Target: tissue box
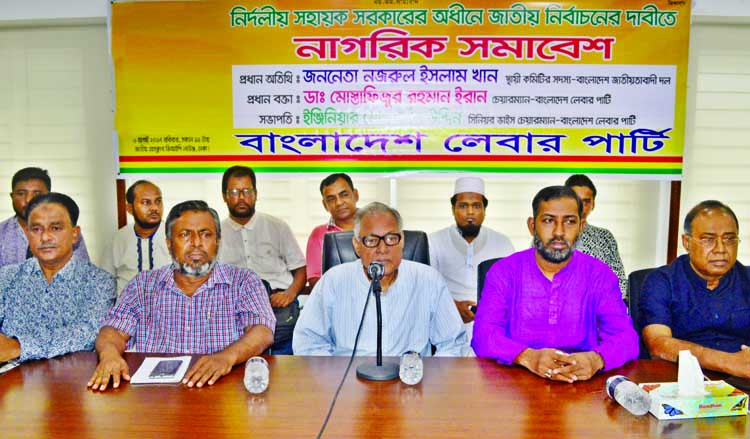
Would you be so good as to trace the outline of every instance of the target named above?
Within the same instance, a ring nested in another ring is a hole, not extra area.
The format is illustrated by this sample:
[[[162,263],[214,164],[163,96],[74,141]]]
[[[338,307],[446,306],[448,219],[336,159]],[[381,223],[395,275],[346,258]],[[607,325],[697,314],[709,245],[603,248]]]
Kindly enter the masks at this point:
[[[646,383],[639,385],[651,395],[651,407],[649,411],[659,420],[728,416],[747,415],[748,395],[728,384],[724,381],[705,381],[706,395],[692,397],[678,396],[678,383],[674,382],[666,383]]]

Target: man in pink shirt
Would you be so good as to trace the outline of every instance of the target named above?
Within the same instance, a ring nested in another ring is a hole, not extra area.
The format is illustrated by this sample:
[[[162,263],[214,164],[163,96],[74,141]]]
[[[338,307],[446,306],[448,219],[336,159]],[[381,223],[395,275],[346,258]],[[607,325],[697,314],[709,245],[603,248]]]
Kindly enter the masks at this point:
[[[351,179],[346,173],[334,173],[323,179],[320,185],[323,207],[332,215],[327,223],[315,227],[309,237],[306,252],[307,279],[311,290],[322,274],[322,246],[324,235],[329,232],[352,230],[354,226],[354,218],[357,211],[356,204],[359,198],[358,191],[354,187]]]
[[[590,379],[596,372],[617,368],[638,356],[638,338],[621,297],[617,276],[606,264],[575,249],[582,226],[582,202],[573,190],[562,185],[543,188],[532,201],[533,217],[528,219],[528,228],[533,237],[533,247],[506,257],[494,264],[487,275],[476,315],[472,344],[477,356],[496,359],[500,364],[517,364],[544,378],[568,382]]]

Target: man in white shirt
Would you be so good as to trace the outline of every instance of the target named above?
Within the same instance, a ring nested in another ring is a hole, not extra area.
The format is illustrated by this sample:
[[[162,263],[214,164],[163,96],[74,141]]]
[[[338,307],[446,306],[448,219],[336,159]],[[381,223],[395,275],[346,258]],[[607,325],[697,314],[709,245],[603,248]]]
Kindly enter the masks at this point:
[[[294,351],[296,355],[351,355],[361,317],[366,306],[366,313],[357,349],[357,355],[375,355],[377,344],[376,306],[374,297],[367,302],[370,281],[367,270],[371,262],[379,262],[385,268],[381,282],[382,292],[382,353],[387,356],[399,356],[410,349],[429,357],[432,345],[436,346],[436,355],[461,355],[467,343],[463,326],[444,281],[438,272],[429,266],[403,259],[403,227],[400,215],[395,209],[374,201],[358,211],[355,217],[353,245],[361,259],[335,266],[326,272],[316,284],[303,310],[294,334]]]
[[[292,354],[292,335],[299,313],[299,305],[296,298],[306,283],[305,257],[290,228],[284,221],[264,213],[256,212],[257,190],[255,173],[247,166],[233,166],[226,170],[222,179],[222,194],[230,215],[221,224],[223,236],[219,253],[219,262],[251,269],[270,284],[272,291],[270,299],[277,321],[274,344],[271,348],[271,354]]]
[[[477,268],[480,263],[489,259],[507,256],[515,251],[508,237],[487,227],[483,227],[488,200],[485,195],[485,183],[480,177],[467,176],[459,178],[455,181],[453,197],[450,198],[455,224],[429,235],[430,262],[443,276],[453,297],[455,304],[464,323],[468,338],[471,339],[477,295]]]
[[[101,267],[116,277],[118,297],[127,283],[140,272],[155,269],[171,263],[171,258],[166,245],[166,240],[162,223],[163,207],[161,190],[154,184],[145,180],[138,180],[129,187],[126,193],[126,210],[133,217],[134,223],[133,227],[124,227],[115,232],[114,238],[110,247],[106,249],[102,259]]]

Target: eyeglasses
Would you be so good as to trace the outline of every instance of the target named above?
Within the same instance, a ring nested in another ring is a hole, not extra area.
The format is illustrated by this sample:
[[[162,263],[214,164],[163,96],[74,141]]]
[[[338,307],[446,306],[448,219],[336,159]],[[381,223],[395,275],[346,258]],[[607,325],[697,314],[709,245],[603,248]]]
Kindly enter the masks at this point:
[[[381,236],[372,234],[359,238],[365,247],[370,248],[375,248],[379,246],[381,240],[385,242],[386,246],[395,246],[399,244],[402,238],[401,234],[397,233],[389,233],[383,236]]]
[[[246,188],[242,189],[231,189],[227,191],[228,196],[233,198],[237,198],[241,195],[246,198],[248,198],[254,193],[254,189],[249,188]]]
[[[730,237],[722,237],[720,238],[712,237],[696,238],[690,235],[686,235],[692,239],[698,242],[703,248],[708,249],[713,249],[716,245],[719,240],[720,239],[724,246],[730,248],[736,247],[741,241],[738,237],[734,236]]]

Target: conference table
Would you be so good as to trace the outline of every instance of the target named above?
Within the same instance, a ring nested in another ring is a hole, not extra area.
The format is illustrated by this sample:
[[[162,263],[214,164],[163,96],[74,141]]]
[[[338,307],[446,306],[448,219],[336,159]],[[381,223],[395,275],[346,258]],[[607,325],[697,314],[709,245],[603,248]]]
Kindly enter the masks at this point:
[[[635,417],[605,396],[603,389],[606,377],[622,373],[637,382],[676,381],[677,371],[675,364],[656,360],[632,362],[617,370],[597,375],[588,381],[569,384],[544,380],[519,367],[502,366],[491,360],[475,358],[425,358],[423,381],[412,387],[398,381],[370,382],[356,378],[355,365],[374,358],[356,358],[342,389],[324,434],[328,438],[486,438],[730,437],[747,436],[746,416],[660,422],[650,415]],[[103,392],[88,390],[85,385],[96,365],[95,353],[80,352],[48,360],[28,362],[0,376],[0,437],[47,438],[61,437],[82,438],[221,438],[228,437],[315,438],[321,426],[349,359],[340,357],[269,356],[270,386],[264,393],[255,395],[246,391],[242,383],[244,368],[239,366],[212,386],[201,388],[188,388],[182,385],[132,385],[128,383]],[[125,353],[132,374],[144,359],[144,354]]]

